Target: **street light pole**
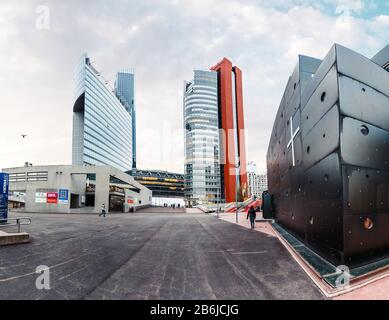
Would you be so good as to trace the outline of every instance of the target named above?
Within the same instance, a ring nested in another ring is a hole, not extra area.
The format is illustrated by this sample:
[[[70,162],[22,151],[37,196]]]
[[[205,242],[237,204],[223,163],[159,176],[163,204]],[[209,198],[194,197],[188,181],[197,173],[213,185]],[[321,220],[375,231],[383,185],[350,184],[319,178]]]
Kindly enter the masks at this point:
[[[216,210],[217,214],[217,218],[219,218],[219,210],[220,194],[220,188],[217,188],[217,210],[216,208],[217,212]]]
[[[239,161],[236,165],[235,163],[235,169],[237,169],[235,173],[236,173],[236,222],[238,225],[238,185],[240,169],[240,163]]]

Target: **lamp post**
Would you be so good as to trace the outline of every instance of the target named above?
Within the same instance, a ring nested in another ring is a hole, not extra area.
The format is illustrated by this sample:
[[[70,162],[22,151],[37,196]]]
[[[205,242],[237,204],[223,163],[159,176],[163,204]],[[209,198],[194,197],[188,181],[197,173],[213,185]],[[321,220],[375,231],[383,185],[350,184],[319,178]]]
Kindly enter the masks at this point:
[[[216,207],[217,218],[219,218],[219,208],[220,194],[220,190],[221,189],[217,188],[217,209]]]
[[[235,171],[236,175],[236,222],[238,225],[238,185],[240,169],[240,162],[239,160],[237,164],[235,164],[236,173]]]

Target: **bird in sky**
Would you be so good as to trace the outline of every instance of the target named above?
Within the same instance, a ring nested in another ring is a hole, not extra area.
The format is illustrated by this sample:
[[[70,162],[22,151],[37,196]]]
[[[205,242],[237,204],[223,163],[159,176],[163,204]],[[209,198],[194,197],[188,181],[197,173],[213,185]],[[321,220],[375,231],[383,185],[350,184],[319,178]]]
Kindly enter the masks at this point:
[[[27,135],[25,134],[23,134],[21,135],[23,139],[27,137]]]

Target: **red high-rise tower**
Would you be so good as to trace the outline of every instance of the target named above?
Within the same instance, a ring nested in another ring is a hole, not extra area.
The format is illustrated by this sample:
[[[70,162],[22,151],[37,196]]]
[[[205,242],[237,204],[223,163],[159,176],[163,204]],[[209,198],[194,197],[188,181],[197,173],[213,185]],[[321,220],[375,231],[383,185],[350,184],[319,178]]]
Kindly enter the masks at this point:
[[[245,147],[243,101],[242,86],[242,71],[237,67],[232,65],[232,62],[226,58],[222,58],[224,59],[210,69],[218,72],[218,84],[219,126],[222,130],[222,138],[220,144],[222,169],[221,173],[222,179],[222,195],[227,203],[236,201],[237,183],[238,187],[243,196],[247,196],[246,152]],[[239,173],[236,168],[237,164],[239,164]]]

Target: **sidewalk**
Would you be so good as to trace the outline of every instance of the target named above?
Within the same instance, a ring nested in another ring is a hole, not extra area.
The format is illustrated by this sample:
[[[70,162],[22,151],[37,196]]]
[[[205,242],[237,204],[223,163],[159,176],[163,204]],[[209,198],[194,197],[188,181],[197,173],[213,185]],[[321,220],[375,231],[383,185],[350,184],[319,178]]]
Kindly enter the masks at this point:
[[[202,213],[204,212],[197,208],[186,208],[185,212],[191,214],[197,214]]]
[[[356,288],[351,291],[333,298],[335,300],[389,300],[389,274],[383,274],[381,279],[371,281],[371,283],[363,284],[363,286]],[[273,237],[277,237],[273,229],[268,222],[256,222],[255,231],[261,232]],[[250,229],[250,222],[246,218],[248,213],[239,212],[238,217],[238,225]],[[232,223],[236,223],[236,213],[220,213],[219,218],[225,221]],[[313,280],[313,275],[310,271],[305,270],[308,276]],[[257,219],[262,219],[262,213],[257,214]],[[294,257],[297,263],[301,266],[298,260]]]
[[[258,231],[267,234],[271,236],[276,237],[276,236],[272,228],[269,223],[264,221],[265,222],[256,222],[255,225],[255,231]],[[239,212],[238,217],[238,225],[239,225],[248,229],[251,229],[250,222],[247,218],[247,213],[245,212]],[[219,213],[219,218],[225,221],[232,223],[236,223],[236,213]],[[262,218],[262,213],[260,212],[261,213],[257,213],[257,220]]]

